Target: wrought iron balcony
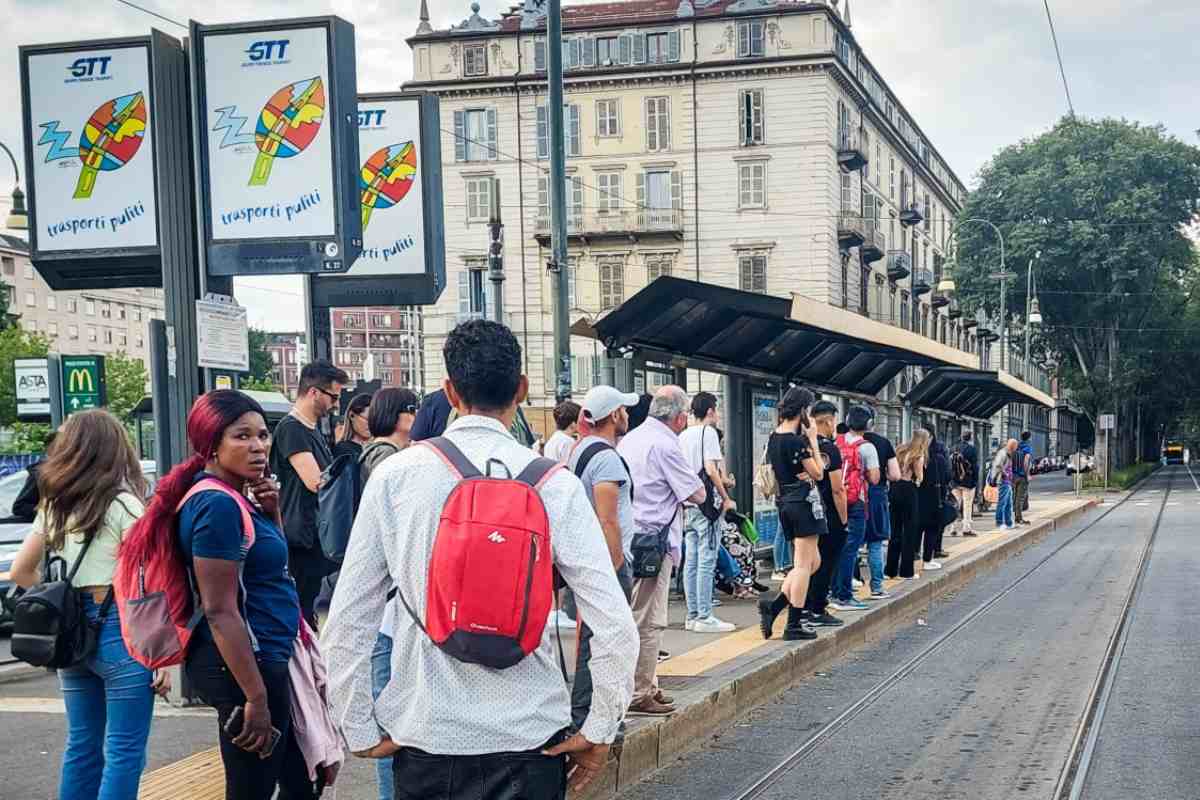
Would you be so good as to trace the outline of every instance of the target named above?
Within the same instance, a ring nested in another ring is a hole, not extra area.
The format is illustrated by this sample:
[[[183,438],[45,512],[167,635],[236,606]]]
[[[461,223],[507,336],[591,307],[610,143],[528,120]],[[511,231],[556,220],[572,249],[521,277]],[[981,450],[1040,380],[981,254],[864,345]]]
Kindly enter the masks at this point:
[[[949,307],[947,313],[948,319],[955,320],[962,318],[963,314],[958,301],[952,299],[949,304]],[[965,323],[963,327],[967,327]]]
[[[899,215],[899,221],[905,227],[912,227],[919,224],[924,220],[924,216],[915,202],[907,208],[901,211]]]
[[[874,220],[867,220],[865,228],[866,232],[865,240],[861,246],[860,252],[865,263],[869,264],[884,258],[886,246],[886,238]]]
[[[907,251],[901,250],[892,250],[887,253],[887,275],[888,279],[894,282],[904,279],[911,274],[912,264],[911,256]]]
[[[862,147],[858,133],[843,129],[839,131],[838,142],[838,157],[839,165],[843,171],[848,173],[858,171],[867,165],[868,159],[866,152]]]
[[[964,331],[972,329],[977,327],[979,323],[975,318],[968,316],[963,318],[961,325]]]
[[[940,292],[935,292],[932,296],[930,302],[931,305],[934,309],[943,308],[951,304],[951,300],[947,295]]]
[[[684,228],[684,215],[681,209],[638,208],[630,209],[596,210],[585,214],[569,214],[567,218],[568,237],[583,240],[613,238],[635,241],[642,237],[666,235],[682,240]],[[536,223],[536,237],[540,240],[549,240],[551,232],[551,221],[549,216],[538,216]]]
[[[866,237],[866,227],[861,213],[849,210],[844,210],[839,214],[838,223],[838,236],[839,246],[845,250],[863,245]]]
[[[926,294],[933,291],[935,285],[933,273],[930,269],[916,269],[913,275],[911,291],[914,296],[918,296]]]

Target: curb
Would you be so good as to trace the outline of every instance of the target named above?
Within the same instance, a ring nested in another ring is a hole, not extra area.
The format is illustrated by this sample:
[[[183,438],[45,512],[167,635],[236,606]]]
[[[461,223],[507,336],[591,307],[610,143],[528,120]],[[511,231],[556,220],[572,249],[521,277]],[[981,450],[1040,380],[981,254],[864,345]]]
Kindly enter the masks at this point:
[[[42,676],[49,673],[49,670],[24,664],[15,664],[10,666],[0,667],[0,684],[8,683],[35,677]]]
[[[751,708],[762,705],[798,681],[818,671],[850,651],[886,635],[911,621],[936,599],[959,590],[980,574],[990,571],[1014,555],[1098,506],[1101,499],[1093,498],[1079,506],[1030,527],[1019,536],[970,554],[957,564],[904,593],[811,642],[770,648],[742,668],[748,671],[720,687],[687,703],[671,716],[630,731],[621,746],[613,748],[614,756],[588,789],[574,796],[591,800],[610,797],[640,781],[706,741],[711,734],[745,714]]]

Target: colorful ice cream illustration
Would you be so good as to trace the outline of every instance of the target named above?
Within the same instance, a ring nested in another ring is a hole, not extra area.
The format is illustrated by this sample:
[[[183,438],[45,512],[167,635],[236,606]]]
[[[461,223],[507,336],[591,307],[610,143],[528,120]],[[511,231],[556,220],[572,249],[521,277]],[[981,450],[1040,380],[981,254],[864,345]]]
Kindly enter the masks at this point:
[[[99,172],[119,169],[131,160],[138,151],[143,141],[147,120],[147,106],[142,92],[137,92],[107,101],[95,110],[84,126],[80,138],[78,153],[82,166],[73,197],[77,199],[91,197]]]
[[[376,151],[365,161],[360,172],[359,181],[361,200],[362,228],[366,230],[374,210],[389,208],[399,203],[407,194],[412,186],[417,167],[417,161],[414,143],[410,141],[386,146]]]
[[[319,76],[284,86],[273,94],[260,113],[255,130],[255,140],[259,151],[249,181],[250,186],[261,186],[267,183],[275,158],[291,158],[300,153],[312,143],[321,127],[325,111],[326,99],[322,80]]]

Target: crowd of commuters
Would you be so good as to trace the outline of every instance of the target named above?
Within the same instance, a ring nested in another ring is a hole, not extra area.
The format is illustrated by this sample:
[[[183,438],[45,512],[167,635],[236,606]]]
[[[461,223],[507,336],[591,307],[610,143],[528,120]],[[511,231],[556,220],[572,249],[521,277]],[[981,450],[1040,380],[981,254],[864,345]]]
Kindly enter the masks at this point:
[[[714,615],[718,585],[737,598],[757,598],[762,636],[769,639],[785,609],[784,641],[816,639],[818,628],[843,625],[839,616],[888,598],[884,577],[911,579],[941,566],[944,529],[970,536],[980,458],[969,432],[950,450],[920,427],[898,448],[875,430],[871,408],[853,405],[842,422],[838,407],[799,386],[785,392],[763,458],[774,483],[780,526],[773,546],[778,590],[760,585],[750,542],[741,536],[716,395],[664,385],[651,396],[600,386],[553,409],[554,432],[541,447],[520,409],[528,390],[518,340],[500,324],[476,319],[459,326],[446,337],[444,386],[422,399],[403,388],[353,396],[332,438],[321,421],[336,413],[349,377],[325,360],[303,367],[296,403],[272,433],[260,405],[239,391],[213,391],[194,402],[186,430],[194,455],[161,478],[151,498],[122,424],[104,410],[71,415],[36,471],[33,529],[11,569],[14,581],[27,588],[46,578],[51,560],[64,562],[97,642],[60,674],[68,721],[60,797],[80,800],[134,798],[145,761],[155,695],[170,691],[169,672],[143,667],[124,637],[112,585],[122,558],[179,557],[191,586],[196,622],[182,662],[191,690],[216,710],[227,798],[317,798],[336,778],[343,748],[377,762],[379,798],[557,797],[596,778],[628,715],[668,716],[676,707],[657,679],[673,573],[683,583],[686,631],[714,635],[736,627]],[[544,508],[547,550],[533,537],[534,562],[548,554],[556,583],[546,596],[566,596],[578,627],[573,679],[568,679],[556,610],[530,622],[541,635],[498,668],[454,638],[435,639],[436,606],[446,592],[460,591],[465,615],[478,586],[452,588],[440,564],[446,521],[456,513],[482,514],[483,541],[501,545],[520,531],[499,520],[505,509],[449,512],[449,504],[474,476],[528,483],[538,500],[521,507],[533,526]],[[319,494],[333,460],[354,459],[362,487],[343,561],[336,563],[321,550]],[[997,492],[996,522],[1009,527],[1023,520],[1032,455],[1027,436],[999,448],[983,480]]]

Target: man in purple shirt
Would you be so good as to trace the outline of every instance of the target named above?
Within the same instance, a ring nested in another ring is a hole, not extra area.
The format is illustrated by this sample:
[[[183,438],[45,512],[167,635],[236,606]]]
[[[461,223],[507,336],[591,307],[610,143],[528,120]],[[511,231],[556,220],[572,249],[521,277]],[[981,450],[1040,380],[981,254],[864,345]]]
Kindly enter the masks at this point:
[[[657,577],[634,579],[631,604],[640,639],[640,649],[635,674],[634,696],[629,712],[634,715],[667,715],[674,711],[671,699],[657,687],[656,670],[662,635],[668,624],[668,595],[672,566],[680,562],[683,525],[680,505],[686,501],[697,503],[704,499],[705,491],[697,473],[690,468],[677,437],[687,426],[688,395],[678,386],[664,386],[654,395],[646,421],[620,440],[618,451],[628,465],[634,490],[633,504],[634,530],[640,532],[659,531],[670,525],[670,550]]]

